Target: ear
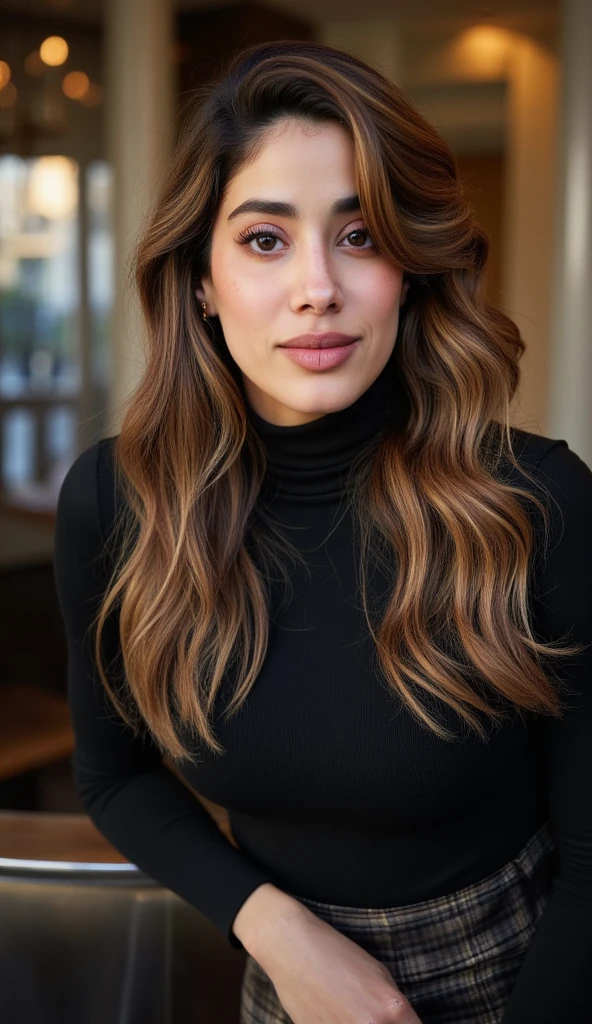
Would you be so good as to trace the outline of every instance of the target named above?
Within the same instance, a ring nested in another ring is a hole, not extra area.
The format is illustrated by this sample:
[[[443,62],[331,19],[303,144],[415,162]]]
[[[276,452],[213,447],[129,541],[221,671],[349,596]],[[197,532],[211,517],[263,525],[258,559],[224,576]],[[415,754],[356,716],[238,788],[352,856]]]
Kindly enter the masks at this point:
[[[199,303],[206,302],[208,312],[208,316],[217,315],[215,304],[212,295],[211,287],[207,281],[203,280],[198,283],[194,289],[194,293]]]

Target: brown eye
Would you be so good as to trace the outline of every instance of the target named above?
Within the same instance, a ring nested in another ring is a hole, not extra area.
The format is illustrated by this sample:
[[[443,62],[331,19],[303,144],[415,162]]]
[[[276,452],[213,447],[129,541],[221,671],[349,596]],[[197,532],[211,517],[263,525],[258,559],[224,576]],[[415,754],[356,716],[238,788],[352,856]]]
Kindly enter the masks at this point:
[[[280,237],[276,234],[268,230],[262,230],[255,228],[240,232],[238,238],[239,244],[246,246],[248,251],[254,256],[260,256],[266,253],[274,253],[277,251],[274,247],[275,241],[281,241]],[[266,240],[267,246],[260,246],[260,240]],[[257,242],[257,249],[253,248],[251,242]]]
[[[258,235],[256,237],[260,246],[265,251],[271,251],[275,240],[275,236],[269,235]],[[270,249],[266,249],[264,245],[260,244],[262,239],[272,243]]]
[[[351,239],[356,237],[356,236],[364,238],[364,237],[368,237],[368,232],[363,229],[356,229],[349,233],[347,237]],[[355,242],[354,243],[354,247],[363,247]]]

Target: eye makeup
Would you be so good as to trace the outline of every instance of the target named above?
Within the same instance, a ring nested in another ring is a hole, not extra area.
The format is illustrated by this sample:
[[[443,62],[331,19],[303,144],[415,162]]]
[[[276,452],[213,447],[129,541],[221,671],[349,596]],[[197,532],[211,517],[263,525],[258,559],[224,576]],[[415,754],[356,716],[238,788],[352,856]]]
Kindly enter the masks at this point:
[[[237,238],[238,244],[249,246],[252,240],[262,238],[268,238],[280,241],[282,240],[276,231],[263,225],[258,225],[251,228],[245,229],[238,234]],[[365,235],[370,239],[371,237],[367,229],[363,227],[355,227],[345,234],[344,238],[348,238],[352,235],[359,234]],[[250,252],[257,257],[261,257],[265,258],[265,253],[273,254],[280,250],[272,249],[258,252],[254,249],[250,248]],[[373,243],[369,246],[345,246],[356,250],[367,250],[374,247]]]

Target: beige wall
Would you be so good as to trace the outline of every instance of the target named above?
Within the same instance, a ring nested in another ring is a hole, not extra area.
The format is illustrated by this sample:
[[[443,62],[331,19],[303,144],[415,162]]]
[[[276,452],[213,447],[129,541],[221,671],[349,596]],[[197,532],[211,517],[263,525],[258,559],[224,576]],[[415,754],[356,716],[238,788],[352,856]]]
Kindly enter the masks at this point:
[[[490,238],[490,249],[487,267],[487,294],[493,302],[500,303],[502,294],[502,256],[504,249],[504,210],[506,162],[503,154],[476,153],[458,156],[458,169],[479,222]]]
[[[517,424],[544,434],[549,431],[550,339],[552,323],[554,218],[556,198],[557,102],[558,86],[557,58],[543,47],[527,39],[521,39],[515,46],[510,73],[506,174],[505,235],[502,290],[504,307],[519,327],[527,346],[521,365],[522,381],[518,401],[514,406],[514,419]]]

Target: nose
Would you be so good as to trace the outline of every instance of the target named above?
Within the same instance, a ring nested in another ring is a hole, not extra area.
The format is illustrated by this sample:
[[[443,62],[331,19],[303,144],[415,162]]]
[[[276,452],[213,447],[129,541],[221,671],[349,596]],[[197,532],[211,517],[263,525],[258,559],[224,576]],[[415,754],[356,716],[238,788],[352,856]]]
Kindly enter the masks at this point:
[[[292,291],[291,309],[295,312],[313,312],[321,314],[330,309],[340,309],[343,304],[343,296],[336,268],[325,246],[320,242],[314,242],[302,249],[294,263],[295,276]]]

